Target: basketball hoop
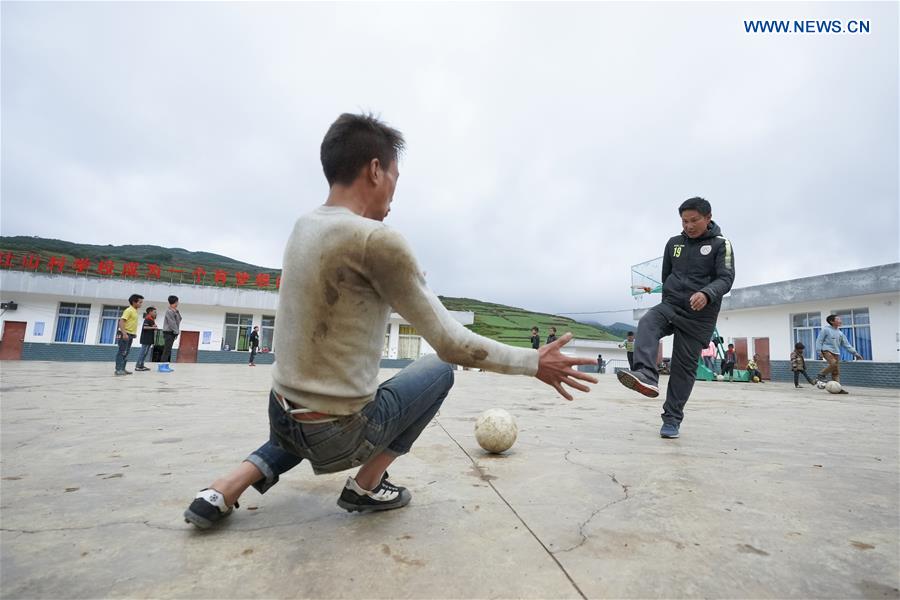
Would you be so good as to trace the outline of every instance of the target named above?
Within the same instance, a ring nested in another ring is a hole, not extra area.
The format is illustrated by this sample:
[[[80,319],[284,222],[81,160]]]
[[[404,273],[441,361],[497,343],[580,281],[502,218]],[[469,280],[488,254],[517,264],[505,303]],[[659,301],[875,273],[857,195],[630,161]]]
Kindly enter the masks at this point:
[[[641,301],[644,295],[652,293],[652,288],[648,286],[636,285],[631,286],[632,294],[633,298],[637,301]]]

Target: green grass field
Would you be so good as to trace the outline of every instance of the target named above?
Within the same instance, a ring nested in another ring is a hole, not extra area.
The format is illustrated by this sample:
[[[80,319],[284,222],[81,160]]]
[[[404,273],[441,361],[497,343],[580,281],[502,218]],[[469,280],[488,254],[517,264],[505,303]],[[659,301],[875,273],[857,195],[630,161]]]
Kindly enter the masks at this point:
[[[542,344],[545,340],[550,326],[556,326],[558,335],[571,331],[576,338],[594,340],[619,340],[619,337],[601,328],[576,322],[568,318],[550,314],[532,312],[523,309],[466,298],[441,297],[439,298],[447,309],[459,311],[470,311],[475,313],[475,323],[467,327],[476,333],[507,344],[524,347],[530,347],[530,329],[534,326],[539,327]]]

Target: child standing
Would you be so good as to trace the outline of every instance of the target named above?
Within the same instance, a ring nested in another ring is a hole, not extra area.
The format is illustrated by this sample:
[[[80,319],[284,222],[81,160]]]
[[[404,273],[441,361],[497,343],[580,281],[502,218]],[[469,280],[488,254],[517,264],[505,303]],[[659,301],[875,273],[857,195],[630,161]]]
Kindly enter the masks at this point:
[[[150,351],[153,345],[157,327],[155,323],[157,312],[156,308],[151,306],[145,311],[140,340],[141,348],[138,357],[135,369],[137,371],[149,371],[150,369],[144,366],[144,362]]]
[[[794,378],[795,388],[802,388],[799,384],[799,376],[802,374],[809,384],[814,385],[814,382],[807,373],[805,364],[804,351],[805,347],[803,343],[797,341],[794,351],[790,354],[791,363],[791,367],[794,374]]]

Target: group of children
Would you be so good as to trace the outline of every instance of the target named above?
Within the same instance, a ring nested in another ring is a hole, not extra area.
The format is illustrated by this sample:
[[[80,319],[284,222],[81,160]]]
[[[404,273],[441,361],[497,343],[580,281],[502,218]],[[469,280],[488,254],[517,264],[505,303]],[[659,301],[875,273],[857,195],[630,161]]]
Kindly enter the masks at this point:
[[[799,379],[801,375],[805,378],[810,385],[815,385],[816,381],[809,376],[806,370],[806,365],[804,355],[805,346],[802,342],[797,342],[790,356],[791,366],[794,376],[794,380],[795,388],[800,388]],[[721,375],[725,376],[727,372],[729,377],[729,381],[733,381],[733,374],[736,361],[736,356],[734,344],[728,344],[728,348],[725,353],[721,366]],[[763,382],[762,374],[758,367],[759,355],[755,353],[750,361],[747,362],[747,370],[749,373],[749,378],[751,382]]]

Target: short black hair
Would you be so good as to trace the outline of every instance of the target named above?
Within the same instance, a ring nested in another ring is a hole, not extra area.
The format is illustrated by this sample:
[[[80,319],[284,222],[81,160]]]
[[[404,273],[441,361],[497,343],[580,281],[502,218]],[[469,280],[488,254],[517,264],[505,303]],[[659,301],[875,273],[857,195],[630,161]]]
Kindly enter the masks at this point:
[[[320,148],[320,158],[325,176],[330,187],[336,183],[350,185],[358,176],[362,168],[377,157],[383,168],[387,169],[391,162],[395,160],[405,147],[405,140],[399,131],[390,127],[369,113],[359,115],[344,113],[331,125],[325,135]]]
[[[142,295],[138,294],[132,294],[129,298],[129,304],[132,305],[139,300],[143,300],[144,298]]]
[[[174,295],[170,295],[169,297],[168,295],[168,303],[171,305],[176,303],[180,300],[179,299],[178,297]]]
[[[734,347],[734,344],[733,343],[729,343],[728,346],[730,348]]]
[[[686,200],[678,208],[679,215],[688,210],[695,210],[704,216],[709,216],[711,213],[711,205],[708,201],[701,197],[693,197]]]
[[[628,331],[627,334],[627,336],[633,336],[634,334],[634,332],[632,331]]]
[[[556,332],[556,327],[552,326],[551,327],[550,325],[549,330],[553,330],[551,331]]]
[[[826,321],[829,325],[833,325],[834,321],[838,316],[839,315],[831,314],[826,317]]]
[[[150,306],[146,308],[145,312],[145,316],[149,315],[152,312],[157,310],[156,307],[152,306]]]
[[[539,328],[536,326],[534,326],[530,329],[533,331],[539,331]]]
[[[801,342],[797,342],[795,345],[795,349],[801,350],[805,349],[805,345]]]

